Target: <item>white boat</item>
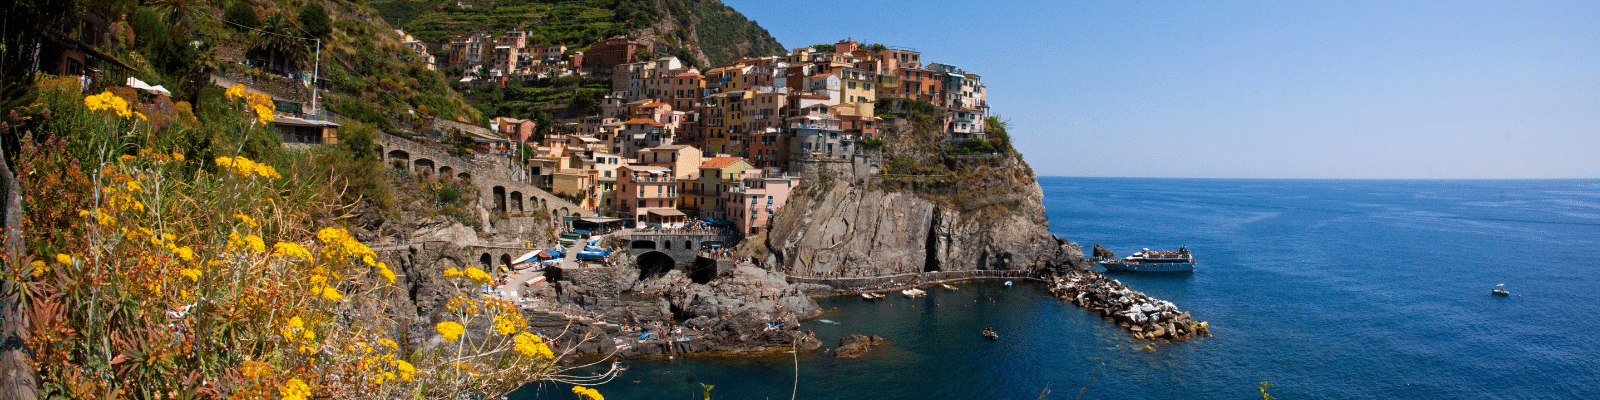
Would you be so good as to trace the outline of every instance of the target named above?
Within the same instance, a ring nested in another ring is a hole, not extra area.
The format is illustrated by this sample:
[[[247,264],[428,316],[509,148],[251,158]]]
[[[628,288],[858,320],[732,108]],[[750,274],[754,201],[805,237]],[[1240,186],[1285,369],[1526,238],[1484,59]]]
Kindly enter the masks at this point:
[[[871,293],[860,293],[864,300],[872,301],[879,300],[885,298],[885,296],[881,294]]]
[[[946,289],[954,291],[959,289],[951,285],[947,284],[940,284]]]
[[[1165,272],[1193,271],[1195,267],[1195,260],[1185,246],[1176,251],[1153,251],[1147,248],[1130,256],[1119,258],[1100,258],[1096,260],[1097,264],[1109,271]]]
[[[913,298],[923,296],[927,293],[923,290],[912,288],[914,289],[901,290],[902,294],[909,298]]]

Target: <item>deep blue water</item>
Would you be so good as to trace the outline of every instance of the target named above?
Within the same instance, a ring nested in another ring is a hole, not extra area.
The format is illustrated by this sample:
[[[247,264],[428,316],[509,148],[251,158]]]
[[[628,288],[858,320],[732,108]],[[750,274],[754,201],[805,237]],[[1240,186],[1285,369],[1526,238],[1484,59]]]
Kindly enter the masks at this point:
[[[1035,398],[1048,387],[1050,399],[1071,399],[1089,382],[1083,398],[1230,399],[1257,397],[1257,382],[1270,381],[1278,398],[1388,399],[1501,398],[1600,398],[1600,181],[1414,181],[1145,179],[1041,177],[1053,232],[1090,248],[1095,242],[1124,255],[1141,248],[1168,249],[1187,244],[1201,264],[1197,272],[1178,274],[1113,274],[1120,280],[1155,297],[1169,300],[1210,324],[1215,337],[1176,343],[1158,343],[1154,352],[1141,351],[1120,329],[1068,303],[1051,299],[1036,285],[971,284],[958,291],[931,290],[928,298],[869,303],[852,298],[822,299],[823,308],[838,308],[822,317],[839,323],[805,322],[832,348],[845,333],[879,334],[891,343],[859,360],[835,360],[823,355],[799,355],[799,399]],[[629,370],[600,390],[610,398],[698,398],[699,383],[716,384],[716,399],[790,398],[797,362],[785,355],[759,359],[691,359],[624,361]],[[992,324],[1003,336],[999,342],[984,341],[976,332]],[[546,398],[570,398],[567,386],[545,386]],[[1514,294],[1507,299],[1488,294],[1500,282]]]

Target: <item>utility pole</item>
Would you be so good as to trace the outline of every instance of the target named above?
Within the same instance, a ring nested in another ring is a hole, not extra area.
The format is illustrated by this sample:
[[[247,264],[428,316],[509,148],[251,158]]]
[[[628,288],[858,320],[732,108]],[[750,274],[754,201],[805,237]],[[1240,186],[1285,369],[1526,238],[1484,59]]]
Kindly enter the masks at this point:
[[[314,73],[313,80],[311,84],[312,98],[312,110],[313,115],[322,116],[319,111],[317,102],[318,98],[317,89],[320,72],[320,39],[312,39],[316,41],[316,52],[314,64]]]

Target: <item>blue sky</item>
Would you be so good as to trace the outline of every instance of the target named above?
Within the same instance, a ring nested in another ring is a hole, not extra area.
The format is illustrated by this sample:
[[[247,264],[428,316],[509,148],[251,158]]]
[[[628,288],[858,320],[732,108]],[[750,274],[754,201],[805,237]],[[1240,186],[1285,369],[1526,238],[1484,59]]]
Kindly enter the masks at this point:
[[[905,2],[815,0],[802,3],[746,0],[725,0],[790,48],[850,38],[922,50],[924,61],[953,64],[983,76],[993,113],[1011,120],[1013,140],[1040,175],[1135,177],[1479,179],[1488,178],[1600,178],[1600,1],[1236,1],[1190,2],[1124,1]]]

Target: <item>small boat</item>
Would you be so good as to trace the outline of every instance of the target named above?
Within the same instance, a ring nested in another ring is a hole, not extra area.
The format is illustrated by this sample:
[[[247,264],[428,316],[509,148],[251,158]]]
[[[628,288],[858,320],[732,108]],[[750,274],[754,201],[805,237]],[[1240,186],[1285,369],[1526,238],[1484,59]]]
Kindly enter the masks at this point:
[[[1126,271],[1145,272],[1149,271],[1162,272],[1171,272],[1194,271],[1195,267],[1195,260],[1184,245],[1178,251],[1153,251],[1146,248],[1129,256],[1120,259],[1105,257],[1096,258],[1096,263],[1108,271]]]
[[[986,329],[982,332],[982,336],[989,340],[994,341],[998,339],[998,334],[991,329]]]
[[[940,284],[946,289],[954,291],[959,289],[951,285],[947,284]]]
[[[1004,282],[1004,285],[1008,287],[1008,288],[1012,286],[1013,286],[1013,282],[1009,280]]]
[[[923,296],[927,293],[922,290],[913,288],[913,289],[902,290],[902,294],[909,298],[913,298]]]
[[[1503,289],[1504,284],[1498,284],[1496,289],[1492,290],[1492,294],[1498,296],[1509,296],[1510,294],[1508,290]]]
[[[864,300],[871,301],[880,300],[885,298],[885,296],[881,294],[871,293],[860,293]]]

